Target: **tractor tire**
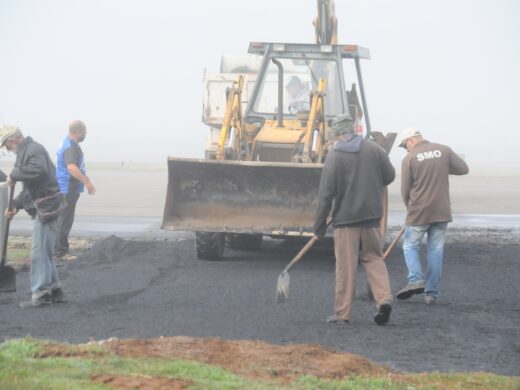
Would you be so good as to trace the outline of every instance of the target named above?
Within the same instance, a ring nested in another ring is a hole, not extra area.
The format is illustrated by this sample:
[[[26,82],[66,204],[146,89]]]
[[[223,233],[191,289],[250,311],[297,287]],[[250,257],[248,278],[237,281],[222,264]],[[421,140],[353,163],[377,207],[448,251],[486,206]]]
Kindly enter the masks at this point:
[[[255,251],[260,249],[262,244],[263,239],[263,235],[259,234],[227,234],[227,244],[229,248],[246,251]]]
[[[196,237],[195,239],[197,256],[199,259],[216,261],[222,259],[224,254],[225,246],[225,233],[201,232],[196,232]]]

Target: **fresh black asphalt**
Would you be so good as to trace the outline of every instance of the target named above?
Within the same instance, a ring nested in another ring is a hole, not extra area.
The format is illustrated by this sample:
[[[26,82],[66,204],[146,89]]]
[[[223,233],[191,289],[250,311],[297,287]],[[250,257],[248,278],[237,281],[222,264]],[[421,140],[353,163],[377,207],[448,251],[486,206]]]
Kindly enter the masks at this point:
[[[375,361],[406,371],[484,371],[512,375],[520,375],[520,247],[513,244],[495,245],[476,235],[471,243],[447,245],[442,297],[435,306],[424,305],[423,296],[395,302],[390,323],[385,326],[377,326],[372,319],[376,308],[366,297],[366,277],[360,266],[358,278],[358,297],[355,302],[350,325],[325,324],[326,317],[333,312],[334,288],[334,257],[329,243],[323,242],[291,270],[290,296],[287,302],[277,305],[274,300],[277,276],[302,243],[266,239],[263,251],[258,252],[228,251],[226,259],[218,262],[196,260],[193,239],[153,241],[123,240],[113,236],[98,242],[76,260],[58,268],[69,302],[41,308],[20,309],[17,302],[29,298],[28,271],[17,274],[18,292],[0,295],[0,336],[2,340],[27,336],[79,343],[113,337],[124,338],[148,338],[180,335],[237,339],[257,339],[279,344],[294,343],[314,343],[366,356]],[[397,291],[406,282],[401,248],[397,248],[388,260],[393,292]]]

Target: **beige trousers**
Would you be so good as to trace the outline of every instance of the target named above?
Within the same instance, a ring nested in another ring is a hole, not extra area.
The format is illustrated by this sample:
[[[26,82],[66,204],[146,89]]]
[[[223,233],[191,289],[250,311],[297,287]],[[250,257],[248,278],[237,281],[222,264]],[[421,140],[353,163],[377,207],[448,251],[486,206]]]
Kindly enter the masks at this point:
[[[383,242],[379,228],[340,228],[334,228],[334,236],[336,263],[335,314],[342,319],[349,319],[355,294],[355,290],[358,260],[361,260],[367,274],[369,283],[377,305],[392,302],[392,297],[388,273],[383,257]]]

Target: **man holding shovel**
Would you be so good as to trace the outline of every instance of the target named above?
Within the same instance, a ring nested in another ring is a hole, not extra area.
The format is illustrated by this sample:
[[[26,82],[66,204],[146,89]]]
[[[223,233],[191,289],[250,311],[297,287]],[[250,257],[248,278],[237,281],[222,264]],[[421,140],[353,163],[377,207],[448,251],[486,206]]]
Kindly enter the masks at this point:
[[[327,219],[332,207],[332,224],[334,228],[334,235],[336,266],[335,313],[327,318],[328,323],[348,323],[354,298],[358,259],[360,259],[365,268],[370,286],[377,305],[377,312],[373,320],[380,326],[388,322],[392,308],[392,297],[387,269],[383,257],[383,242],[380,231],[380,221],[383,214],[383,189],[395,179],[395,171],[383,149],[374,142],[354,133],[354,123],[348,115],[340,115],[332,122],[332,129],[335,133],[337,140],[328,155],[322,173],[314,229],[315,237],[321,237],[325,235],[327,227]]]
[[[25,209],[33,219],[33,226],[30,273],[31,289],[32,295],[31,300],[21,303],[20,307],[37,307],[64,301],[64,296],[53,259],[54,246],[56,237],[59,215],[66,205],[63,196],[60,192],[55,176],[55,168],[45,148],[30,137],[24,137],[19,128],[12,126],[4,126],[0,131],[0,146],[17,155],[13,170],[7,179],[12,190],[15,183],[19,181],[23,182],[23,191],[13,200],[13,207],[5,211],[6,218],[13,218],[21,208]]]

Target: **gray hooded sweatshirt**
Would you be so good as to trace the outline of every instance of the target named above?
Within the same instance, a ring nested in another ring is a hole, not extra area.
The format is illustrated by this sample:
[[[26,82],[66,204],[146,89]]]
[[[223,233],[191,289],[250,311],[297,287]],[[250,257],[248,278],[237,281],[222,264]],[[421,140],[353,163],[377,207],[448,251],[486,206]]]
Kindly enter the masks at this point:
[[[348,133],[335,143],[333,150],[327,155],[321,178],[318,203],[315,217],[314,232],[317,236],[323,236],[327,230],[326,221],[332,207],[332,222],[334,227],[370,227],[382,217],[383,209],[383,189],[395,179],[395,171],[383,149],[373,141],[352,133]]]

